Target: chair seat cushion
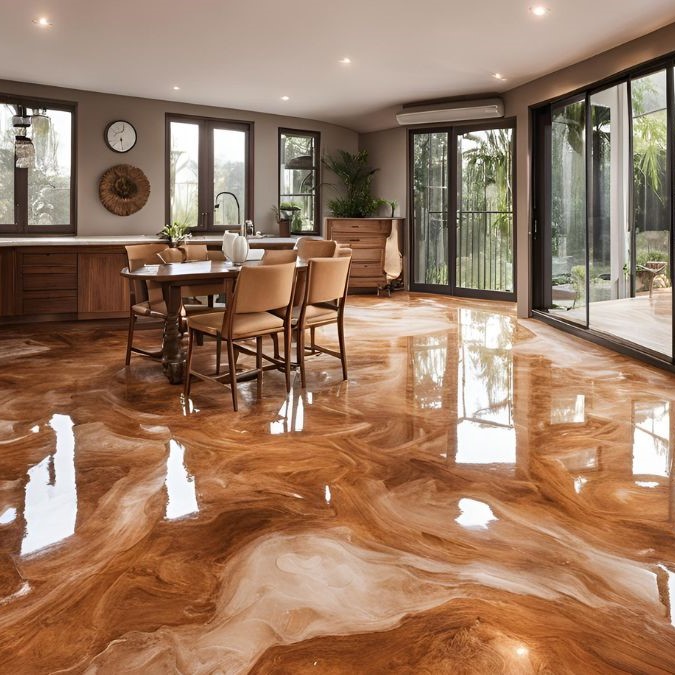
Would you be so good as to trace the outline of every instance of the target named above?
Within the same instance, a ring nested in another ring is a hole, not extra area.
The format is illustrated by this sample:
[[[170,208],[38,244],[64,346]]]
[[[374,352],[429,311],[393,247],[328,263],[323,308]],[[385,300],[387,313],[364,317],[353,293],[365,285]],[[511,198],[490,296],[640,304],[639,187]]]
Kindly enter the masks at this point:
[[[283,319],[268,312],[257,312],[245,314],[237,314],[234,319],[233,326],[233,335],[235,339],[254,336],[269,332],[275,332],[283,330]],[[223,321],[223,312],[211,312],[188,317],[188,324],[190,328],[211,335],[215,336],[221,333]]]

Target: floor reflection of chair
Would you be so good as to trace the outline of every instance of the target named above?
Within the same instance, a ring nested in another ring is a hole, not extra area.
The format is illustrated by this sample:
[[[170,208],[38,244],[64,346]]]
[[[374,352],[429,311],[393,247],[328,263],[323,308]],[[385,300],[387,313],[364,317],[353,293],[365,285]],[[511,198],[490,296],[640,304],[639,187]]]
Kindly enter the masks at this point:
[[[295,309],[293,325],[297,338],[297,359],[300,370],[302,387],[306,387],[305,360],[306,351],[312,354],[322,353],[336,357],[341,361],[343,380],[347,380],[347,369],[343,321],[351,258],[347,257],[338,257],[334,258],[314,258],[309,260],[303,302],[299,309]],[[315,329],[336,323],[338,336],[339,352],[316,344]],[[305,348],[305,333],[310,329],[310,346]]]
[[[290,355],[291,333],[291,315],[296,266],[293,262],[285,264],[249,267],[245,266],[240,271],[233,296],[225,312],[215,312],[188,317],[189,342],[184,393],[186,400],[190,393],[192,377],[230,386],[234,411],[238,410],[237,382],[245,377],[256,376],[258,398],[262,390],[262,373],[266,370],[283,368],[286,381],[286,390],[290,391],[290,360],[271,357],[262,353],[262,337],[283,332],[284,338],[285,354]],[[218,353],[223,340],[227,345],[228,373],[220,375],[218,362],[215,374],[210,375],[193,369],[194,346],[198,335],[209,336],[215,339]],[[236,356],[240,353],[255,356],[255,368],[237,372],[236,367]],[[256,346],[255,352],[245,346],[244,342],[255,338]],[[283,309],[283,316],[278,316],[271,311]],[[269,361],[269,365],[263,365],[263,359]]]

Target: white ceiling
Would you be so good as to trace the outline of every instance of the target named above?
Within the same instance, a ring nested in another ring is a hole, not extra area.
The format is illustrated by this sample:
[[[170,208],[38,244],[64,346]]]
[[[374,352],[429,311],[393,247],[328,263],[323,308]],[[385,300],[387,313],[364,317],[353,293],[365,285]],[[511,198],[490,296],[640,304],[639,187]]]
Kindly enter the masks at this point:
[[[42,83],[82,89],[290,115],[336,123],[362,132],[394,126],[392,108],[415,100],[503,91],[675,21],[674,0],[553,0],[544,3],[552,10],[545,19],[537,19],[527,10],[534,0],[286,0],[106,0],[24,0],[3,8],[0,26],[0,78]],[[47,15],[54,25],[44,30],[31,21]],[[490,75],[496,71],[505,74],[509,81],[500,83]],[[337,62],[346,55],[353,60],[350,66]]]

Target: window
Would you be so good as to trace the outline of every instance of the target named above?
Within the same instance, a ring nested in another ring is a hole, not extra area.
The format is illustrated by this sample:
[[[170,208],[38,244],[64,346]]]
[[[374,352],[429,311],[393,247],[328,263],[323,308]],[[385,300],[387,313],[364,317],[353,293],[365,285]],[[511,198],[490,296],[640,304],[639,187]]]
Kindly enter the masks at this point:
[[[675,101],[673,86],[673,59],[666,63],[638,69],[602,86],[537,108],[535,115],[535,191],[533,209],[535,224],[533,240],[534,263],[533,306],[535,312],[585,331],[595,331],[604,340],[618,342],[651,357],[673,362],[673,276],[671,258],[673,219],[673,165],[668,146]]]
[[[199,231],[221,230],[228,225],[239,225],[252,215],[252,195],[250,171],[250,150],[251,125],[246,123],[173,115],[168,115],[167,120],[167,165],[166,170],[168,182],[166,212],[167,222],[185,224],[197,227]]]
[[[312,132],[279,129],[279,208],[281,212],[287,206],[287,212],[291,217],[291,233],[309,233],[318,234],[320,230],[320,208],[317,188],[319,184],[319,159],[320,133]]]
[[[72,107],[30,101],[5,99],[0,101],[0,232],[28,234],[75,233],[74,146],[74,111]],[[27,116],[30,122],[25,135],[30,139],[35,151],[35,161],[28,169],[16,167],[15,146],[16,130],[13,125],[13,118],[20,114]]]
[[[414,290],[428,291],[480,297],[514,298],[514,277],[513,147],[515,133],[511,122],[501,122],[487,128],[476,126],[413,130],[410,135],[411,181],[412,276]]]

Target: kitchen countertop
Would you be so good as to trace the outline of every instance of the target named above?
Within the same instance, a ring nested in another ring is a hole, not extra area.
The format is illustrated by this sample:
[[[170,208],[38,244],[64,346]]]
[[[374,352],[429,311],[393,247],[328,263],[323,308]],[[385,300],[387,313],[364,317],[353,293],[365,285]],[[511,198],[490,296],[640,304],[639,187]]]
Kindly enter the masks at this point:
[[[77,236],[27,237],[14,236],[0,237],[0,247],[33,246],[67,246],[120,245],[150,243],[161,243],[165,241],[154,235],[115,235],[113,236]],[[291,237],[262,236],[258,237],[248,237],[250,243],[263,242],[272,245],[286,243],[295,243],[296,239]],[[222,234],[203,236],[193,236],[188,243],[198,243],[217,244],[222,241]]]

